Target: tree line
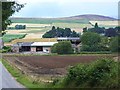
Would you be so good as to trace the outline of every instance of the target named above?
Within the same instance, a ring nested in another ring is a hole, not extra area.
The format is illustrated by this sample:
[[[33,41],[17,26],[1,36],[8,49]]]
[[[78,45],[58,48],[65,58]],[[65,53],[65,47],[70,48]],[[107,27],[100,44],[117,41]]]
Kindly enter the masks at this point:
[[[79,34],[74,31],[73,31],[69,28],[65,28],[65,29],[57,27],[57,29],[54,25],[51,30],[45,33],[42,37],[45,38],[49,38],[62,37],[79,37]]]
[[[112,28],[105,29],[105,27],[100,27],[99,28],[98,23],[95,23],[94,27],[92,28],[86,28],[88,27],[83,28],[83,32],[94,32],[99,34],[102,35],[109,37],[114,37],[119,35],[120,31],[120,26],[119,26]]]

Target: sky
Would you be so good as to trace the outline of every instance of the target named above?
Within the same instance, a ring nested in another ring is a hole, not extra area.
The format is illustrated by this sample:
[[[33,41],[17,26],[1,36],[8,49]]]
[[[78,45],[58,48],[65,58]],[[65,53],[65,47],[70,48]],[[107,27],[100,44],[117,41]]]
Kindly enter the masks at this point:
[[[116,18],[118,18],[118,4],[119,0],[15,0],[16,2],[24,4],[25,3],[26,3],[25,7],[21,9],[22,10],[18,12],[13,15],[13,17],[41,17],[46,18],[46,17],[50,18],[65,17],[73,16],[77,15],[90,14],[96,14],[101,15],[108,16]]]

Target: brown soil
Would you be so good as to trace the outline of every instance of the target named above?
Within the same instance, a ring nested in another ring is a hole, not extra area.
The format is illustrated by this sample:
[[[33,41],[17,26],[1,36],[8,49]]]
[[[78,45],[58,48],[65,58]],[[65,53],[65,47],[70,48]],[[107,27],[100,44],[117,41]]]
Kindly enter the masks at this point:
[[[63,68],[68,67],[70,65],[74,65],[80,63],[87,63],[97,59],[98,58],[100,57],[98,56],[19,56],[18,59],[23,62],[28,64],[33,67],[38,68],[47,68],[45,69],[49,68],[47,69]]]
[[[17,67],[18,67],[23,71],[29,73],[41,75],[65,75],[67,72],[67,67],[75,65],[81,63],[89,63],[99,58],[104,57],[114,57],[112,56],[102,56],[98,55],[100,56],[94,55],[95,56],[91,55],[93,56],[5,56],[4,58],[10,62],[11,63],[15,65],[17,65]]]

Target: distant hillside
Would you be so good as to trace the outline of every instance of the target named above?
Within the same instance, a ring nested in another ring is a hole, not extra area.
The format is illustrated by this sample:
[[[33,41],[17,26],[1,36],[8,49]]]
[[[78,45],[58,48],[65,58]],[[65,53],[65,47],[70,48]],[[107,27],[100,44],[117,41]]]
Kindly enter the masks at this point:
[[[86,14],[84,15],[79,15],[75,16],[67,17],[67,19],[86,19],[92,21],[110,21],[117,20],[117,19],[107,16],[98,15],[90,14]]]
[[[21,18],[17,17],[9,18],[13,21],[11,22],[18,23],[44,23],[42,24],[46,23],[44,24],[48,23],[46,24],[55,23],[79,23],[88,24],[90,20],[91,21],[112,21],[117,19],[111,17],[99,15],[85,14],[87,15],[81,15],[68,17],[56,18]]]

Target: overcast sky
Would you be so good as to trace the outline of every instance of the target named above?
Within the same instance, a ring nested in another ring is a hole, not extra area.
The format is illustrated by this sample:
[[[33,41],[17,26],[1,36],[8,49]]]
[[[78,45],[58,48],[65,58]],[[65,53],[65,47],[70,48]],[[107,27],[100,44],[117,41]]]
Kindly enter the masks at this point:
[[[116,18],[118,17],[118,1],[120,0],[15,0],[19,3],[26,3],[25,7],[18,13],[16,13],[12,16],[17,17],[53,17],[51,18],[60,17],[65,17],[78,15],[87,14],[97,14],[101,15],[110,16]]]

